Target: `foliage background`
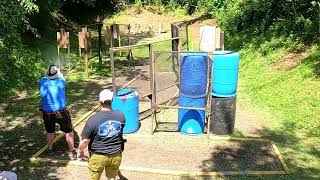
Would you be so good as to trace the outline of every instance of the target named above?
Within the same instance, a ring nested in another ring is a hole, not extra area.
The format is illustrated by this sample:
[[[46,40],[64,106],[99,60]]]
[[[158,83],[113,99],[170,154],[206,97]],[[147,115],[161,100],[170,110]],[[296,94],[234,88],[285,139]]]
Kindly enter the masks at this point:
[[[320,1],[288,0],[280,1],[272,0],[146,0],[72,0],[68,1],[62,0],[1,0],[0,5],[0,51],[1,55],[0,72],[0,101],[4,101],[9,96],[23,90],[37,90],[38,79],[44,74],[45,67],[51,62],[49,55],[55,54],[55,31],[63,26],[72,32],[77,32],[80,25],[94,23],[98,16],[102,19],[128,7],[134,7],[138,13],[144,8],[159,14],[174,11],[178,9],[184,9],[186,14],[198,14],[208,18],[214,18],[225,32],[227,48],[240,51],[243,55],[242,61],[251,65],[241,67],[241,77],[246,85],[243,90],[246,94],[250,95],[265,106],[279,112],[284,113],[285,119],[291,122],[293,129],[301,129],[311,135],[320,135],[319,128],[319,116],[316,115],[320,98],[317,93],[306,93],[316,91],[319,74],[319,63],[316,45],[319,41],[320,33]],[[275,71],[269,72],[269,66],[284,59],[284,54],[305,52],[308,48],[313,55],[295,68],[284,73],[279,73]],[[278,82],[287,82],[282,86],[287,88],[276,101],[269,100],[273,98],[272,94],[280,94],[274,90]],[[295,90],[303,99],[289,97],[282,94]],[[260,68],[261,72],[258,76],[252,77],[250,73]],[[271,82],[267,88],[261,89],[264,80]],[[305,89],[302,94],[293,87]],[[54,47],[49,50],[42,47],[47,45]],[[253,63],[252,57],[262,57],[253,59],[260,63]],[[293,104],[304,104],[300,106],[290,106]],[[315,85],[307,85],[307,81]],[[304,87],[299,86],[304,83]],[[307,103],[302,103],[304,99]]]

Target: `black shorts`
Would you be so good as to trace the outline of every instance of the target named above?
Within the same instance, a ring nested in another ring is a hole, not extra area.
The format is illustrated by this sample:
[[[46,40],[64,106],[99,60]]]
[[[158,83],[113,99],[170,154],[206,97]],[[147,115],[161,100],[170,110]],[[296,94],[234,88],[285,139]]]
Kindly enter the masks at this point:
[[[55,132],[55,123],[58,123],[60,126],[60,130],[66,133],[69,133],[73,131],[70,114],[69,113],[66,109],[63,109],[58,112],[54,113],[49,113],[43,112],[43,118],[45,126],[46,132],[51,133]]]

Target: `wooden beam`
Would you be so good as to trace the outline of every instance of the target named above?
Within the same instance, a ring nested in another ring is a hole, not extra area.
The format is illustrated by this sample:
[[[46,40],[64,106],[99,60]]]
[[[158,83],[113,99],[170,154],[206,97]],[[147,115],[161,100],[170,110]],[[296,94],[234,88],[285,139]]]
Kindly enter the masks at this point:
[[[283,168],[286,173],[289,173],[289,169],[284,160],[284,159],[281,154],[279,150],[273,141],[271,141],[272,146],[275,152],[276,153],[279,160]]]
[[[159,108],[165,108],[180,109],[195,110],[204,110],[205,112],[206,108],[202,108],[190,107],[176,106],[172,106],[160,105],[156,105],[158,109]]]
[[[135,172],[146,173],[164,175],[185,176],[204,176],[208,177],[225,176],[257,176],[284,175],[287,173],[284,171],[253,171],[249,170],[245,171],[211,171],[207,172],[199,171],[183,171],[177,170],[161,169],[145,167],[134,166],[130,166],[120,165],[120,170],[124,171]],[[32,161],[33,162],[39,162],[55,164],[64,164],[68,166],[78,166],[87,167],[89,162],[85,161],[73,160],[74,161],[66,160],[54,160],[47,158],[37,158]]]
[[[154,44],[163,42],[167,41],[170,41],[175,40],[180,38],[178,37],[174,38],[170,38],[158,41],[147,43],[140,44],[136,45],[125,46],[119,47],[114,47],[109,50],[117,51],[121,51],[127,49],[131,49],[138,48],[142,47],[147,46],[150,44]]]
[[[135,81],[136,80],[141,77],[141,74],[140,74],[134,78],[121,87],[120,89],[124,89],[125,88]]]

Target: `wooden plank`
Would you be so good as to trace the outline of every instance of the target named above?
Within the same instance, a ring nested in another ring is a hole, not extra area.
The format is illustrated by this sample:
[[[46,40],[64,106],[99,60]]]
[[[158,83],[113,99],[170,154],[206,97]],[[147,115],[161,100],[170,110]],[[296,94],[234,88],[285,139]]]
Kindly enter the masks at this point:
[[[278,158],[283,168],[286,173],[289,173],[289,169],[287,165],[284,160],[284,159],[281,154],[279,150],[273,141],[271,141],[272,146],[274,150],[277,155]]]
[[[151,63],[152,69],[151,75],[152,79],[152,90],[151,88],[152,93],[152,97],[151,106],[152,110],[151,127],[151,135],[153,135],[154,131],[154,127],[153,123],[156,122],[156,113],[157,109],[156,104],[156,91],[155,74],[155,62],[153,56],[154,58],[154,55],[152,51],[151,50],[152,55],[151,53],[151,59],[152,65]]]
[[[196,171],[182,171],[176,170],[160,169],[144,167],[134,166],[128,166],[120,165],[120,170],[124,171],[137,172],[144,173],[157,174],[164,175],[185,176],[206,176],[210,177],[221,176],[257,176],[278,175],[284,175],[287,173],[284,171],[249,171],[251,170],[245,171],[212,171],[208,172]],[[66,160],[54,160],[47,158],[36,158],[31,162],[41,162],[55,164],[64,164],[67,166],[80,166],[85,167],[89,166],[87,161],[73,160],[74,161]]]
[[[59,33],[58,31],[57,34],[57,44],[59,48],[68,48],[69,44],[69,32],[65,32],[64,28],[61,28]]]
[[[206,108],[202,108],[190,107],[176,106],[172,106],[160,105],[156,105],[158,109],[159,108],[165,108],[180,109],[195,110],[204,110],[205,112]]]
[[[224,32],[220,32],[220,45],[223,52],[224,50]]]
[[[212,62],[209,56],[208,54],[207,59],[207,90],[206,88],[207,94],[206,92],[207,98],[207,108],[206,115],[213,113],[211,112],[212,110],[211,106],[212,100],[211,102],[212,98],[212,89],[211,84],[212,86],[211,79],[211,73],[212,65],[211,67],[212,63],[210,62]],[[209,138],[210,132],[211,116],[210,114],[208,117],[207,115],[207,135]]]
[[[270,140],[261,138],[249,137],[240,138],[240,137],[223,136],[211,136],[213,135],[209,136],[209,140],[214,140],[229,141],[251,141],[266,142],[270,142]]]
[[[120,88],[120,89],[124,89],[125,88],[135,81],[136,80],[141,77],[141,74],[140,74],[134,78]]]
[[[111,48],[111,50],[116,51],[121,51],[127,49],[131,49],[138,48],[142,47],[147,46],[150,44],[154,44],[163,42],[175,40],[180,38],[178,37],[174,37],[176,38],[169,38],[162,40],[153,42],[140,44],[136,45],[125,46],[119,47],[115,47]]]

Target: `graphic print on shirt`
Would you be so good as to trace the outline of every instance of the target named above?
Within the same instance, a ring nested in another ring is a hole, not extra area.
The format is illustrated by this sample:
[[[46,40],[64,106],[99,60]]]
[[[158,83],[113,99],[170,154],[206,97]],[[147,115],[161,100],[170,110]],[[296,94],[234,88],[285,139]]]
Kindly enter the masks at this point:
[[[104,137],[110,137],[115,136],[119,134],[121,130],[121,122],[113,120],[109,120],[105,122],[100,125],[99,124],[98,131],[98,135]]]

